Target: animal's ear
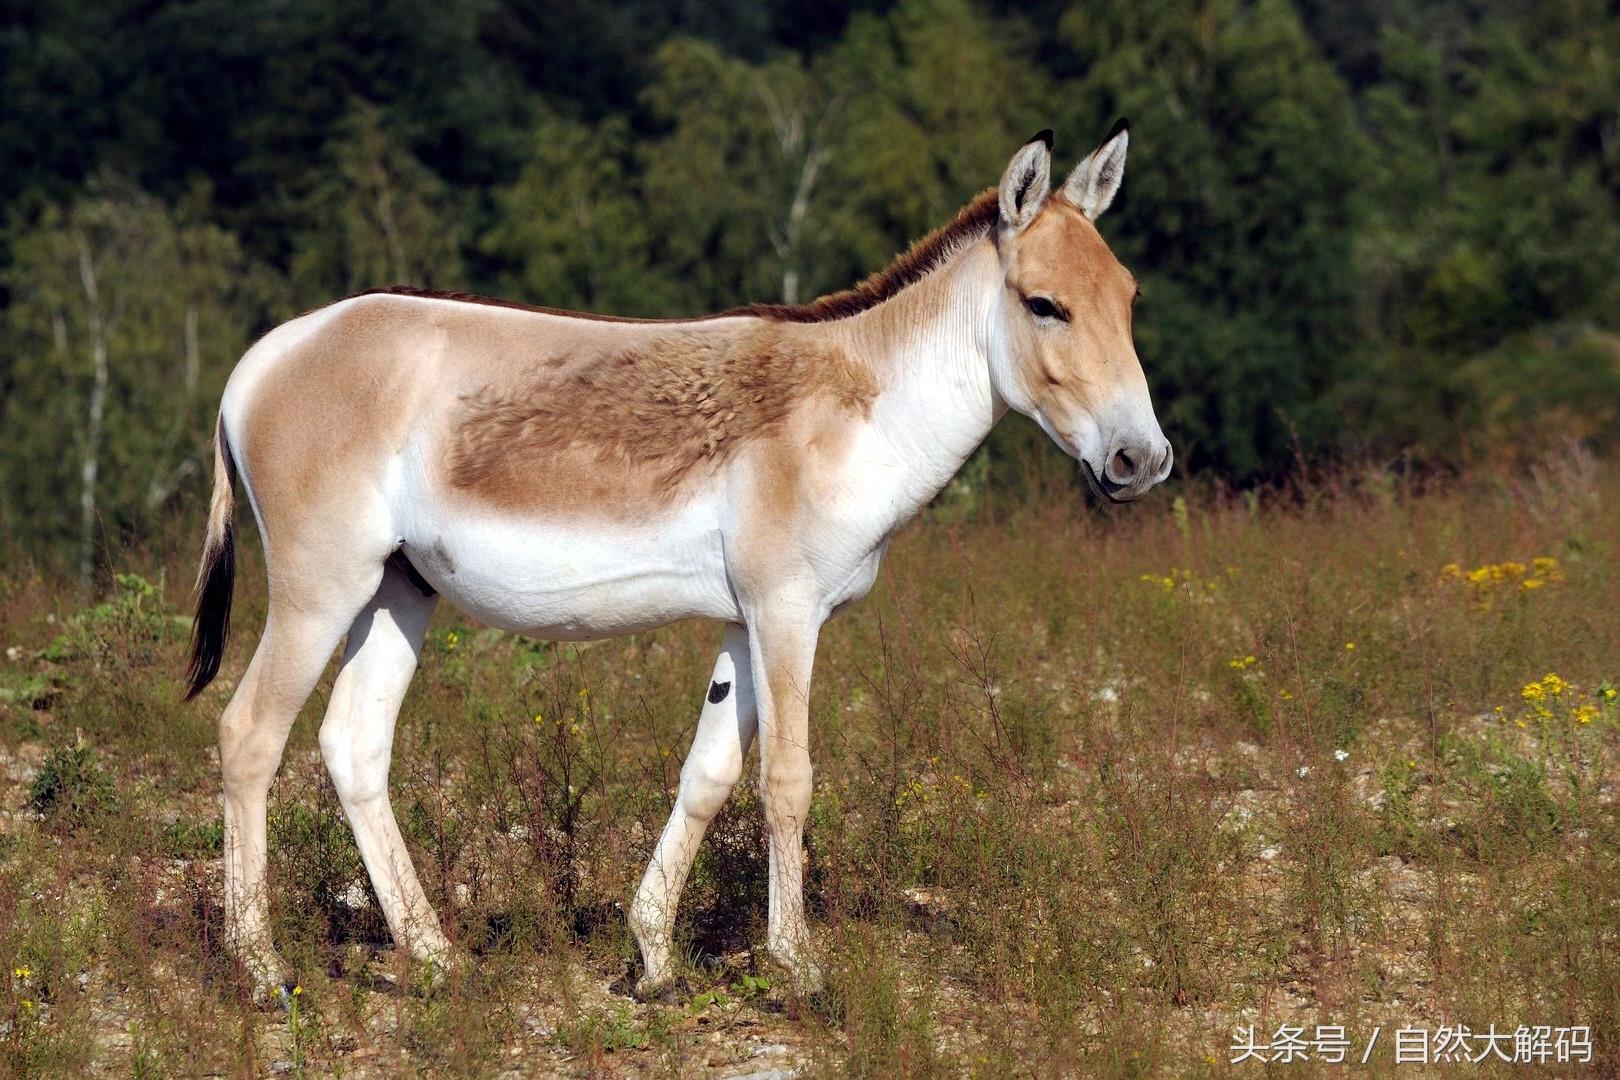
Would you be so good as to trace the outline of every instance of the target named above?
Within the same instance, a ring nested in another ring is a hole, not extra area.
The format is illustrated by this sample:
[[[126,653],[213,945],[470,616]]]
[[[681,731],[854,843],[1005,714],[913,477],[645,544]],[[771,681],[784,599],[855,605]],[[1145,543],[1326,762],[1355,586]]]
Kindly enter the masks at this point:
[[[1083,212],[1088,219],[1095,220],[1109,207],[1122,183],[1129,133],[1128,120],[1120,118],[1101,145],[1079,163],[1064,185],[1063,195]]]
[[[1038,212],[1050,189],[1050,172],[1052,133],[1049,128],[1036,135],[1020,148],[1009,164],[999,186],[1000,217],[1007,227],[1016,232],[1026,227]]]

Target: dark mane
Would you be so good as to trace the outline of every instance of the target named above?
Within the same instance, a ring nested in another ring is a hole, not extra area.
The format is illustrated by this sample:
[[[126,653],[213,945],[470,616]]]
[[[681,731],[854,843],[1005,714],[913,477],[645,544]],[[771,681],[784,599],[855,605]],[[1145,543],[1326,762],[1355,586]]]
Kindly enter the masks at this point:
[[[993,187],[979,194],[948,223],[927,235],[883,269],[876,272],[853,287],[801,304],[756,303],[712,314],[680,319],[647,319],[586,313],[458,292],[445,292],[400,285],[363,290],[343,299],[372,295],[393,295],[454,301],[600,321],[639,323],[690,322],[733,317],[753,317],[776,322],[815,323],[843,319],[878,306],[927,275],[968,244],[990,234],[999,217],[998,191]]]
[[[883,269],[874,273],[853,287],[803,304],[752,304],[723,314],[728,315],[749,315],[780,322],[814,323],[846,318],[881,304],[926,276],[966,245],[989,234],[999,218],[999,201],[997,189],[991,188],[980,193],[948,223],[925,236]]]

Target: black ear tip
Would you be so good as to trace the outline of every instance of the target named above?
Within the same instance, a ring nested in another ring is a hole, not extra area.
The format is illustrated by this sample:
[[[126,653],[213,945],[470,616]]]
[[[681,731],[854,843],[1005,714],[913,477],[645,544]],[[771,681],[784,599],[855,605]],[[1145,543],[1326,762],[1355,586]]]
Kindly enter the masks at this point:
[[[1028,140],[1026,141],[1026,145],[1039,141],[1050,151],[1053,145],[1053,131],[1049,127],[1038,132]]]
[[[1111,139],[1121,134],[1129,132],[1129,122],[1128,118],[1123,116],[1116,120],[1106,139]]]

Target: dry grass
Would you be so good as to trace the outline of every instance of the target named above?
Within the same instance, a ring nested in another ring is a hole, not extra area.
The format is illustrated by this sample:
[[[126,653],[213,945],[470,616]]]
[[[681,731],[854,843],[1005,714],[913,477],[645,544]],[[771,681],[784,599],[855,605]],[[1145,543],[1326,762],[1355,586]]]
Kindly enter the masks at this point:
[[[262,577],[251,560],[239,580],[238,637],[222,679],[194,708],[177,706],[188,554],[129,566],[166,587],[127,577],[97,608],[83,610],[66,588],[13,573],[0,590],[0,861],[0,1073],[387,1073],[737,1074],[776,1068],[808,1074],[1181,1076],[1225,1073],[1235,1026],[1344,1024],[1355,1041],[1384,1026],[1376,1071],[1393,1071],[1389,1034],[1398,1025],[1590,1025],[1600,1069],[1620,1068],[1620,850],[1614,791],[1620,719],[1601,688],[1620,674],[1620,471],[1575,458],[1527,479],[1473,478],[1419,491],[1356,475],[1257,499],[1159,495],[1136,507],[1087,512],[1072,494],[952,525],[944,513],[902,534],[874,596],[825,631],[812,707],[816,778],[809,891],[831,985],[817,1001],[796,1000],[749,951],[763,938],[765,844],[749,778],[705,844],[682,913],[692,995],[677,1006],[643,1005],[609,991],[634,953],[622,915],[670,800],[719,632],[694,625],[580,649],[529,642],[442,615],[398,729],[395,804],[430,893],[471,963],[439,993],[418,993],[389,944],[314,744],[323,691],[305,712],[271,798],[276,937],[303,980],[294,1011],[256,1012],[217,944],[220,893],[214,724],[262,611]],[[1552,671],[1574,686],[1537,696],[1523,688]]]

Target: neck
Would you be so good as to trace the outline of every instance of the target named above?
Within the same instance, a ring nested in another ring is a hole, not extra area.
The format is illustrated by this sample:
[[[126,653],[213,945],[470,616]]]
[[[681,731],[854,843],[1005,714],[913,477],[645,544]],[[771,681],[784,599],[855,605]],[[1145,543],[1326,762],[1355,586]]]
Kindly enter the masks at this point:
[[[1007,408],[990,381],[989,347],[999,268],[993,244],[986,238],[971,242],[936,269],[883,303],[835,325],[857,355],[865,357],[877,373],[883,389],[874,403],[870,428],[876,448],[871,480],[887,495],[901,524],[936,496],[985,438]]]

